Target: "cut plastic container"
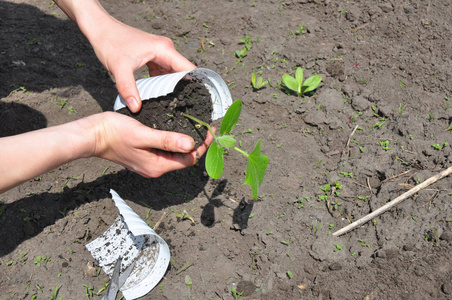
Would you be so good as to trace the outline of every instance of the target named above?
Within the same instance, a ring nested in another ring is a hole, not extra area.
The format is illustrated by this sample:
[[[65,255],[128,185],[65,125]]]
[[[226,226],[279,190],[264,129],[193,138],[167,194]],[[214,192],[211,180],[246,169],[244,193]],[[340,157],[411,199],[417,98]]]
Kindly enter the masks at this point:
[[[168,246],[165,241],[148,226],[126,203],[114,190],[110,190],[114,202],[119,210],[120,215],[110,227],[99,237],[85,246],[93,257],[98,261],[99,265],[110,278],[112,276],[115,264],[119,257],[122,257],[121,272],[135,261],[135,266],[127,280],[121,288],[124,298],[128,300],[135,299],[144,296],[156,286],[164,275],[168,267],[170,259],[170,252]]]
[[[138,80],[136,82],[139,94],[142,100],[164,96],[174,91],[174,89],[178,82],[183,79],[195,79],[201,81],[207,88],[211,95],[213,104],[212,121],[223,117],[227,109],[232,103],[232,98],[229,90],[226,84],[220,75],[211,70],[203,68],[198,68],[190,71],[167,74]],[[126,101],[118,94],[114,106],[114,111],[116,111],[127,106]]]

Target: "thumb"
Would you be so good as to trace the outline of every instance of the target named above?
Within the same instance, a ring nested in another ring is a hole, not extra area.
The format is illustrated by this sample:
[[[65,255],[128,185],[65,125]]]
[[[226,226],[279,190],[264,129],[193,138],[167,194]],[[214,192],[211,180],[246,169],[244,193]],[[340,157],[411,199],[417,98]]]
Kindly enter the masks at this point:
[[[141,147],[144,148],[160,149],[169,152],[175,152],[186,153],[190,152],[194,149],[195,145],[193,138],[184,134],[153,129],[143,125],[143,130],[140,134],[142,143]]]
[[[115,78],[118,91],[127,104],[129,108],[133,113],[137,113],[141,108],[142,104],[133,74],[129,72],[118,72],[117,74],[113,74]]]

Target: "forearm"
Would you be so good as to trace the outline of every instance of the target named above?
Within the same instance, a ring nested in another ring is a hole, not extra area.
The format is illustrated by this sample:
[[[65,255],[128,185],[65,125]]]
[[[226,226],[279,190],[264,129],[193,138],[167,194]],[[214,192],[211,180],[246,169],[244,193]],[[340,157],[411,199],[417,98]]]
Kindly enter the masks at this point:
[[[61,165],[79,158],[90,156],[94,150],[95,138],[94,130],[91,127],[90,118],[87,118],[65,124],[9,137],[0,138],[0,179],[0,193],[5,191],[21,183],[40,175]]]
[[[119,22],[108,14],[101,5],[98,0],[55,0],[56,3],[75,24],[79,27],[82,32],[92,44],[94,40],[98,39],[103,31],[108,30],[110,22]]]

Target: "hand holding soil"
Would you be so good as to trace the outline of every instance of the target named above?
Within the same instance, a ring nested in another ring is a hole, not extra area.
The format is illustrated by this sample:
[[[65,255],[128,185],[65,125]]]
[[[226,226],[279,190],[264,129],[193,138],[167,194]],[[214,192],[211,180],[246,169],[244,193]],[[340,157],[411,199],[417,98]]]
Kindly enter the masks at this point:
[[[116,162],[137,173],[145,177],[159,177],[165,173],[194,165],[205,152],[212,140],[212,136],[208,133],[204,142],[195,149],[195,143],[192,138],[180,133],[163,131],[150,128],[131,118],[115,113],[104,113],[96,116],[101,120],[96,120],[97,128],[96,149],[93,155]]]
[[[0,159],[2,163],[0,167],[0,192],[5,191],[27,180],[40,175],[68,162],[85,157],[99,157],[113,161],[145,177],[158,177],[168,172],[194,165],[205,152],[212,139],[211,135],[207,134],[206,140],[195,149],[195,143],[192,138],[180,133],[162,131],[150,128],[131,118],[112,112],[105,112],[65,124],[0,139]]]

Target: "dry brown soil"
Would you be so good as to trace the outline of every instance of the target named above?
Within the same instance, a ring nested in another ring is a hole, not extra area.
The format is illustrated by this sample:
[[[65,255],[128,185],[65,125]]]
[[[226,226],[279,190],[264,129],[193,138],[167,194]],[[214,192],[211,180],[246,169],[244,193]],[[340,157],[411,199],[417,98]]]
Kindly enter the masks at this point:
[[[334,231],[365,215],[452,164],[451,132],[446,130],[450,124],[452,68],[452,5],[449,0],[334,1],[330,0],[266,1],[166,1],[106,0],[101,2],[115,18],[143,30],[170,37],[179,51],[198,66],[211,69],[220,74],[229,86],[233,99],[242,99],[245,105],[239,124],[234,130],[244,149],[250,151],[259,138],[270,161],[259,201],[252,201],[250,188],[244,185],[244,160],[238,153],[230,153],[226,158],[225,174],[218,180],[209,180],[202,164],[153,179],[145,179],[110,162],[93,158],[69,163],[0,195],[0,299],[50,299],[55,287],[59,287],[57,299],[101,299],[96,294],[109,279],[103,272],[96,275],[97,265],[84,246],[105,231],[118,214],[108,192],[113,187],[151,227],[165,214],[157,231],[169,244],[173,261],[160,285],[142,299],[234,299],[231,290],[244,291],[237,299],[452,299],[452,178],[446,177],[361,227],[340,237],[332,237]],[[91,47],[78,30],[58,8],[48,0],[0,1],[0,132],[2,136],[60,124],[112,108],[117,93],[113,80],[97,60]],[[285,94],[280,85],[282,74],[294,72],[297,66],[305,68],[305,75],[320,74],[324,80],[314,94],[301,97]],[[264,89],[254,92],[249,83],[253,72],[270,82]],[[245,46],[239,42],[248,34],[253,45],[247,56],[239,60],[233,54]],[[186,211],[195,221],[177,219],[176,213]],[[138,79],[147,75],[144,68],[135,74]],[[184,282],[188,274],[193,282],[191,289]],[[47,257],[38,267],[37,256]]]

